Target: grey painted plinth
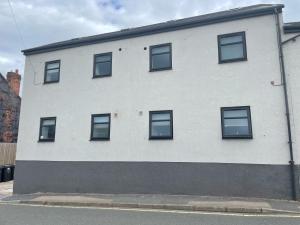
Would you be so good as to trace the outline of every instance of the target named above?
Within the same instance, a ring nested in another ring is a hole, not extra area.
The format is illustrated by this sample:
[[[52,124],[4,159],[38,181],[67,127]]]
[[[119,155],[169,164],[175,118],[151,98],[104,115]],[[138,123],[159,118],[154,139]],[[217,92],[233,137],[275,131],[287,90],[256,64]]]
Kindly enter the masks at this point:
[[[14,192],[18,194],[41,192],[68,193],[91,193],[114,194],[120,193],[125,194],[183,194],[192,195],[215,196],[252,197],[256,197],[286,199],[291,199],[291,192],[290,171],[288,165],[269,165],[247,164],[203,163],[171,162],[91,162],[51,161],[22,161],[18,160],[16,164],[16,168]]]

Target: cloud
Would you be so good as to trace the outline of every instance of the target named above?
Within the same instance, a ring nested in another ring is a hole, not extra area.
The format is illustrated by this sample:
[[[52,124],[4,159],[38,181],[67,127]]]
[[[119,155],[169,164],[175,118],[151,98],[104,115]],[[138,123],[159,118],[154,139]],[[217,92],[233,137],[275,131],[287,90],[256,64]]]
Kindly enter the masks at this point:
[[[0,56],[0,64],[11,63],[12,61],[8,58],[6,58],[2,56]]]
[[[51,0],[10,0],[12,4],[15,16],[18,22],[19,30],[23,37],[24,44],[20,39],[7,1],[0,1],[0,26],[1,30],[0,37],[0,72],[4,74],[8,71],[18,68],[23,72],[24,62],[24,57],[20,51],[25,48],[29,48],[49,43],[85,36],[108,32],[130,27],[134,27],[186,17],[239,7],[254,4],[264,3],[264,0],[161,0],[75,0],[71,1]],[[294,20],[300,20],[298,13],[300,6],[300,1],[290,0],[283,0],[286,5],[286,16],[289,21]],[[280,3],[283,1],[268,1],[268,3]]]

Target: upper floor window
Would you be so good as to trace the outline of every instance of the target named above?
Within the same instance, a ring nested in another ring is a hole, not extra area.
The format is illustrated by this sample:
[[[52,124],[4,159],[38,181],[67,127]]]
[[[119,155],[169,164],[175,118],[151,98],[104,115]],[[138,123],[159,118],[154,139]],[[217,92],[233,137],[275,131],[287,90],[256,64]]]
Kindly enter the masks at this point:
[[[172,69],[172,56],[171,43],[167,43],[169,44],[164,44],[152,46],[150,46],[150,71],[164,70],[171,69]]]
[[[110,114],[93,114],[91,120],[91,140],[109,140],[110,138]]]
[[[228,62],[241,61],[247,60],[246,41],[245,36],[245,32],[237,32],[239,33],[235,33],[220,35],[218,37],[218,43],[219,59],[219,63],[224,63]]]
[[[39,141],[42,142],[53,142],[55,139],[56,121],[56,117],[47,117],[45,118],[41,118],[40,121]]]
[[[56,61],[46,62],[45,65],[45,70],[44,79],[44,83],[52,83],[59,82],[60,74],[60,60],[54,60]]]
[[[109,53],[105,53],[94,55],[94,69],[93,76],[94,78],[101,77],[111,76],[112,74],[112,54],[110,51]]]
[[[172,111],[168,110],[164,111],[150,111],[149,114],[149,139],[172,139],[173,137],[173,118]]]
[[[222,107],[221,109],[222,131],[222,137],[225,138],[252,138],[252,129],[251,120],[250,107],[248,106],[244,106],[242,107]]]

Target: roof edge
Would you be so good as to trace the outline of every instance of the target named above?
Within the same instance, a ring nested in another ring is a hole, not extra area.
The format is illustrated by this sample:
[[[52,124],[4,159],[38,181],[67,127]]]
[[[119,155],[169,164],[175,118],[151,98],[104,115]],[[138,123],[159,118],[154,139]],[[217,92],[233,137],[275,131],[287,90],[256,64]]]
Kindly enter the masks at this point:
[[[3,80],[7,83],[8,83],[8,82],[5,76],[1,73],[0,74],[0,78],[1,76]]]
[[[196,27],[225,22],[241,19],[260,16],[271,14],[273,14],[276,8],[281,14],[284,4],[277,4],[275,5],[270,5],[269,7],[251,10],[247,12],[240,12],[237,10],[234,14],[226,15],[217,15],[212,18],[200,19],[192,22],[185,20],[189,18],[187,18],[176,21],[165,22],[163,23],[158,23],[159,27],[151,27],[156,24],[118,31],[88,37],[89,39],[82,38],[72,39],[67,43],[63,42],[59,42],[38,47],[22,50],[23,54],[27,56],[37,54],[49,52],[88,45],[106,42],[119,40],[161,33]]]
[[[300,22],[292,22],[288,23],[285,23],[283,27],[284,31],[284,33],[299,33],[300,31]]]

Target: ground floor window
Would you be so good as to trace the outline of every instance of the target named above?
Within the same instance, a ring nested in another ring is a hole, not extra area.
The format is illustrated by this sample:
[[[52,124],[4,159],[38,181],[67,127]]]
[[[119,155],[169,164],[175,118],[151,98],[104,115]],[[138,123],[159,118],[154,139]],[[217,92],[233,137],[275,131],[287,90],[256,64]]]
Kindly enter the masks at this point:
[[[91,140],[109,140],[110,138],[110,114],[93,114],[91,120]]]
[[[150,111],[149,114],[149,139],[172,139],[173,137],[173,114],[171,110],[167,110],[163,111]]]
[[[227,138],[252,138],[252,131],[251,118],[250,107],[248,106],[244,106],[240,107],[222,107],[221,110],[222,132],[222,136],[224,139]]]
[[[40,128],[39,137],[39,141],[44,142],[50,142],[55,140],[56,120],[56,117],[47,117],[45,118],[41,118],[40,121]]]

